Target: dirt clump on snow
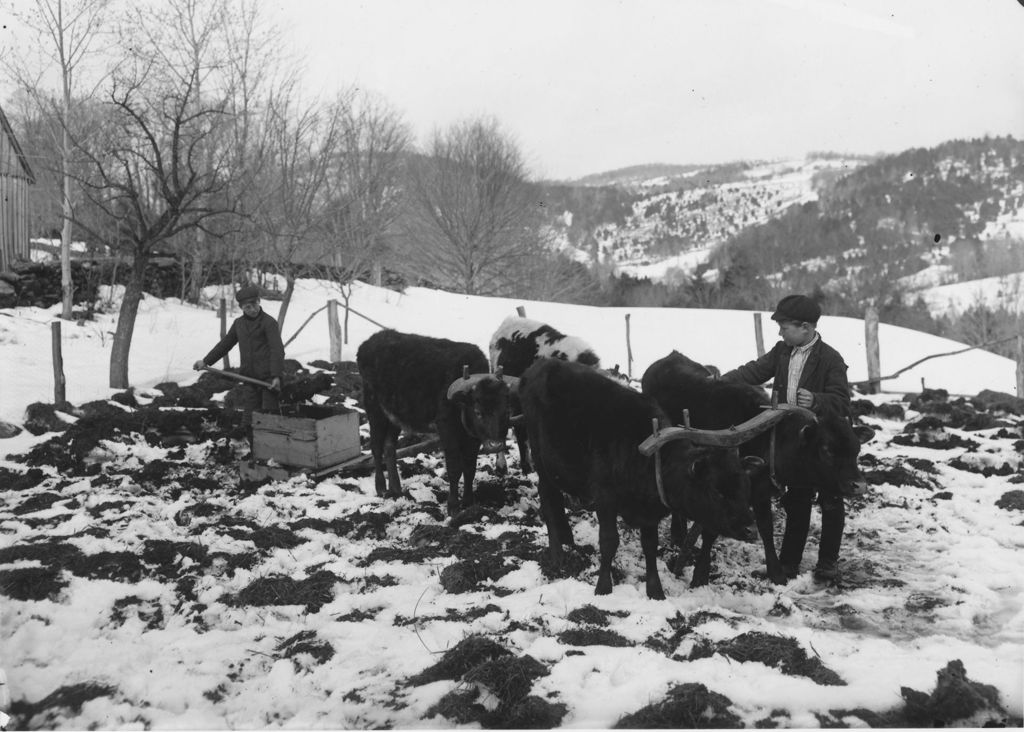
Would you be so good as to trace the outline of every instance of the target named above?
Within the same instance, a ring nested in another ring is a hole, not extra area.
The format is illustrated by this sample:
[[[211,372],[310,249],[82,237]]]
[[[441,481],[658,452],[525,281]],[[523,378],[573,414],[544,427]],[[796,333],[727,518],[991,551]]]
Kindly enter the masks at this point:
[[[416,686],[426,684],[441,680],[457,680],[474,667],[490,660],[512,656],[511,651],[495,641],[481,635],[473,635],[465,638],[452,648],[445,652],[439,661],[408,679],[408,684]]]
[[[796,640],[792,638],[754,631],[745,633],[723,642],[701,644],[691,653],[690,660],[706,657],[719,653],[740,662],[754,661],[778,669],[785,674],[793,676],[805,676],[820,685],[842,686],[847,684],[835,672],[827,668],[818,657],[809,657]]]
[[[23,700],[14,701],[9,711],[12,718],[11,729],[51,729],[64,726],[58,723],[80,714],[84,704],[98,698],[115,696],[118,692],[116,688],[107,684],[89,681],[62,686],[34,704]]]
[[[343,580],[331,572],[320,570],[300,581],[284,575],[271,575],[256,579],[237,593],[226,596],[221,601],[230,606],[260,606],[305,605],[310,613],[314,613],[334,598],[334,586]]]
[[[535,680],[550,673],[545,665],[528,655],[514,656],[499,646],[500,652],[490,646],[489,651],[497,656],[474,664],[460,675],[464,684],[449,692],[427,711],[426,717],[441,716],[461,724],[476,723],[487,729],[548,729],[558,726],[567,712],[566,706],[529,693]]]
[[[1017,510],[1024,511],[1024,490],[1015,490],[1006,491],[997,501],[995,505],[999,508],[1005,510]]]
[[[621,718],[615,723],[614,728],[653,729],[739,728],[743,726],[741,719],[728,709],[733,704],[726,696],[710,690],[701,683],[686,683],[670,688],[663,700],[651,704]]]
[[[1021,720],[1010,720],[1010,716],[1000,704],[998,692],[995,687],[970,680],[962,661],[957,659],[949,662],[945,668],[938,671],[936,688],[929,694],[906,687],[901,687],[901,692],[906,704],[904,712],[910,726],[941,727],[959,725],[966,722],[971,726],[1021,726]]]

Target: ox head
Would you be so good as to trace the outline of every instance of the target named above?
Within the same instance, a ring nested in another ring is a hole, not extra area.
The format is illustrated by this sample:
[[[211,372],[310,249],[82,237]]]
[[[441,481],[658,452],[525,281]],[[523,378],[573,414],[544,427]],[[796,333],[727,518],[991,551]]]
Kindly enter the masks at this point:
[[[738,450],[734,448],[696,446],[682,437],[663,442],[659,448],[661,456],[659,461],[664,489],[664,499],[671,510],[681,512],[708,530],[720,535],[746,541],[753,540],[758,537],[751,505],[751,474],[763,468],[763,461],[755,457],[740,458]]]
[[[857,465],[861,444],[874,437],[874,431],[863,425],[853,426],[845,417],[828,413],[813,418],[797,412],[779,424],[776,440],[776,472],[779,482],[788,485],[811,485],[846,496],[862,495],[866,490],[866,483]]]
[[[447,399],[458,407],[463,425],[470,434],[480,439],[483,452],[495,452],[504,449],[506,436],[509,428],[510,404],[510,397],[518,388],[518,379],[514,377],[504,376],[500,367],[495,373],[469,374],[468,367],[464,367],[464,374],[450,385],[447,391]]]

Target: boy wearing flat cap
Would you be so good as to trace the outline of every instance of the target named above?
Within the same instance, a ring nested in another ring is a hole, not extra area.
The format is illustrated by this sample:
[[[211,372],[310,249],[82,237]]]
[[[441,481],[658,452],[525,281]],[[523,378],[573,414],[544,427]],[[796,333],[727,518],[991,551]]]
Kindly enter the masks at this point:
[[[840,354],[822,340],[816,328],[821,312],[820,305],[805,295],[790,295],[781,299],[771,317],[778,322],[781,341],[763,356],[722,375],[721,380],[757,385],[772,379],[780,400],[806,408],[818,414],[826,412],[848,417],[851,412],[847,366]],[[838,577],[838,559],[845,519],[845,508],[841,494],[815,487],[822,513],[818,563],[813,574],[819,580],[829,580]],[[802,555],[807,531],[796,529],[809,526],[809,503],[801,509],[784,497],[782,502],[787,514],[787,528],[779,558],[789,574],[795,577]]]
[[[283,369],[284,349],[277,321],[261,309],[259,291],[255,285],[246,285],[237,290],[235,297],[241,308],[243,314],[235,319],[225,336],[204,358],[194,363],[194,369],[199,370],[220,360],[237,344],[239,349],[241,375],[272,383],[271,389],[243,382],[242,405],[245,425],[250,423],[252,410],[258,408],[262,411],[277,411],[280,407],[278,392],[280,388]]]

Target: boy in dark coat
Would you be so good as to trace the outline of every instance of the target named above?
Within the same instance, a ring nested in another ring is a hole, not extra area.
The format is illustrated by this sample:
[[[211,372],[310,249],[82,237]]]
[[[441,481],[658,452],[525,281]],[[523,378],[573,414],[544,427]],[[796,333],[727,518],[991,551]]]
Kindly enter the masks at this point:
[[[839,353],[823,342],[815,327],[822,313],[817,303],[804,295],[790,295],[780,300],[771,319],[778,321],[781,340],[763,356],[722,375],[722,380],[758,385],[772,379],[780,401],[807,408],[818,414],[829,412],[847,418],[851,413],[847,366]],[[810,521],[810,500],[796,500],[802,494],[817,492],[822,515],[818,563],[813,574],[818,580],[831,580],[838,576],[838,560],[845,520],[845,508],[842,495],[831,487],[819,486],[790,486],[782,501],[787,517],[787,528],[780,553],[780,560],[789,575],[795,576],[802,556]]]
[[[244,389],[241,393],[245,424],[250,423],[252,410],[258,408],[262,411],[277,411],[280,407],[278,392],[280,388],[284,357],[284,349],[277,321],[261,309],[258,288],[252,285],[245,285],[236,292],[236,299],[240,306],[243,314],[235,320],[222,340],[202,359],[194,362],[194,369],[199,370],[220,360],[237,344],[239,348],[240,362],[239,374],[272,383],[271,389],[243,382]]]

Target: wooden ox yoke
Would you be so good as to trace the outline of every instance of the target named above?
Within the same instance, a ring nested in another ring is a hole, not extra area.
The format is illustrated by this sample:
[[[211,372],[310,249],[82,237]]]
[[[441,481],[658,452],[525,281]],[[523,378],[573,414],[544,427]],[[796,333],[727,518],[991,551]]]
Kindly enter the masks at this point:
[[[687,425],[659,429],[657,417],[652,419],[652,435],[644,440],[639,446],[639,451],[647,457],[654,453],[656,481],[659,496],[663,504],[670,508],[664,489],[662,477],[660,447],[669,442],[684,439],[695,444],[731,448],[736,448],[743,443],[772,428],[789,414],[794,412],[803,414],[816,422],[817,418],[810,409],[786,403],[774,403],[761,407],[766,411],[738,425],[726,429],[712,430],[694,428]],[[772,482],[776,484],[775,475],[774,455],[775,449],[773,432],[769,455],[769,470]],[[684,413],[684,422],[689,422],[688,409]]]

